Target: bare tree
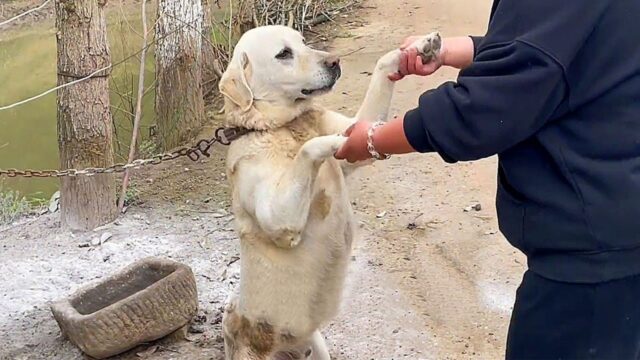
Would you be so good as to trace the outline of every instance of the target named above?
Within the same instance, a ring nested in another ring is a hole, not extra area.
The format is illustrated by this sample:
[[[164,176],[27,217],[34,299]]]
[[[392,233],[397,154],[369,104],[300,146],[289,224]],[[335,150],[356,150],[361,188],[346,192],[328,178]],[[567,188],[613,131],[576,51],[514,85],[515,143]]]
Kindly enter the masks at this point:
[[[214,0],[202,0],[203,12],[204,18],[202,37],[203,41],[202,46],[202,74],[203,94],[205,98],[216,91],[218,82],[221,75],[221,68],[225,61],[219,57],[223,55],[220,44],[214,44],[214,34],[216,21],[214,15],[214,6],[219,9],[221,4]]]
[[[233,23],[233,30],[234,36],[239,37],[247,31],[259,25],[256,12],[256,0],[237,0],[235,1],[230,1],[229,4],[230,9],[229,10]]]
[[[140,124],[142,117],[142,105],[145,88],[144,80],[145,81],[146,58],[148,42],[148,32],[146,8],[147,0],[141,0],[141,7],[142,29],[142,41],[138,79],[138,91],[136,99],[136,104],[132,134],[128,158],[129,163],[133,162],[137,152],[138,146],[138,140]],[[130,178],[130,174],[129,170],[126,170],[123,177],[120,195],[118,203],[118,211],[122,212],[125,206],[126,194]]]
[[[57,114],[61,168],[105,167],[113,164],[112,126],[108,88],[109,71],[104,71],[85,81],[58,90],[57,95],[58,109]],[[104,10],[107,0],[56,0],[56,13],[58,64],[58,84],[62,85],[84,77],[102,68],[109,67],[111,60],[108,45]],[[63,225],[79,230],[88,230],[113,220],[117,213],[114,175],[98,175],[93,177],[63,178],[61,182],[61,213]]]
[[[204,122],[204,104],[202,88],[202,76],[201,71],[202,49],[203,13],[202,0],[160,0],[158,10],[158,20],[156,28],[156,39],[159,39],[156,48],[156,108],[158,131],[158,144],[160,149],[168,150],[195,136]]]

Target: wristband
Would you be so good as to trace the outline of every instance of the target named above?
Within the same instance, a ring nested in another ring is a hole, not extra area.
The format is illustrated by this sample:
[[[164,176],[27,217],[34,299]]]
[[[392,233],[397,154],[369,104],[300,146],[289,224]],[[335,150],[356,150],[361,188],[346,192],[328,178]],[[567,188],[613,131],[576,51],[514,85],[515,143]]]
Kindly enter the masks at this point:
[[[368,129],[367,136],[367,149],[370,154],[374,159],[379,160],[386,160],[390,158],[390,154],[382,154],[377,151],[374,146],[373,141],[373,136],[375,129],[385,124],[382,122],[376,122]]]

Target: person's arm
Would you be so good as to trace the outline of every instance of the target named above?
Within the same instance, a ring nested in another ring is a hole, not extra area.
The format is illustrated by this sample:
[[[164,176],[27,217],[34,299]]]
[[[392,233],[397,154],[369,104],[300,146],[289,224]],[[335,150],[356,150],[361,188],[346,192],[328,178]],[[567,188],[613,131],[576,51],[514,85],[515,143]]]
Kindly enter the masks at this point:
[[[466,36],[461,37],[451,37],[443,40],[443,65],[462,70],[470,66],[473,61],[476,47],[476,44],[472,37]]]
[[[457,82],[449,82],[434,90],[428,91],[420,97],[419,106],[405,115],[403,123],[404,137],[398,134],[396,121],[376,130],[374,145],[387,142],[391,145],[388,149],[378,149],[383,153],[402,153],[406,151],[406,144],[401,144],[404,138],[412,148],[420,152],[437,152],[448,162],[478,159],[500,153],[529,138],[549,122],[560,118],[570,110],[571,90],[566,78],[565,69],[580,51],[613,0],[596,1],[586,8],[582,0],[568,0],[564,1],[546,0],[533,1],[501,0],[495,8],[487,35],[475,44],[482,43],[470,66],[461,72]],[[361,160],[363,143],[361,136],[355,131],[337,155],[352,161]],[[396,131],[387,133],[387,127]],[[396,139],[385,139],[389,135]],[[380,134],[386,134],[382,141]]]
[[[403,119],[396,119],[377,129],[372,138],[374,146],[379,153],[392,154],[402,154],[414,150],[420,152],[437,152],[448,162],[473,160],[497,154],[528,138],[550,120],[559,116],[567,110],[568,86],[565,80],[563,67],[551,56],[534,46],[517,40],[480,53],[470,67],[460,75],[457,83],[449,82],[437,89],[429,91],[421,96],[418,108],[406,113]],[[366,146],[368,125],[357,124],[351,132],[348,142],[335,156],[354,162],[369,158]]]
[[[376,129],[372,137],[372,142],[375,148],[379,153],[388,154],[402,154],[411,153],[416,151],[411,145],[405,135],[403,125],[403,118],[395,118],[383,126]],[[359,121],[350,127],[345,134],[349,138],[343,147],[336,152],[335,157],[340,160],[345,159],[350,162],[354,162],[366,160],[372,157],[367,148],[368,134],[371,123],[367,121]]]
[[[552,119],[559,117],[568,110],[569,87],[565,79],[564,68],[556,59],[536,46],[521,41],[514,41],[479,53],[472,66],[460,75],[457,83],[446,83],[436,90],[428,91],[420,97],[419,106],[405,115],[404,130],[410,144],[419,152],[437,151],[447,162],[474,160],[497,154],[530,137]]]

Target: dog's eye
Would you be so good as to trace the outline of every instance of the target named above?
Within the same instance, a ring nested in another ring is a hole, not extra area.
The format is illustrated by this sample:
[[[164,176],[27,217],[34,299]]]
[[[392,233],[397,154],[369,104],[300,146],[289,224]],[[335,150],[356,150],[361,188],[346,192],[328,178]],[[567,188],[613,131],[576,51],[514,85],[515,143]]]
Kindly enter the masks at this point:
[[[283,60],[289,59],[293,58],[293,54],[292,50],[288,47],[285,47],[281,52],[276,55],[276,59]]]

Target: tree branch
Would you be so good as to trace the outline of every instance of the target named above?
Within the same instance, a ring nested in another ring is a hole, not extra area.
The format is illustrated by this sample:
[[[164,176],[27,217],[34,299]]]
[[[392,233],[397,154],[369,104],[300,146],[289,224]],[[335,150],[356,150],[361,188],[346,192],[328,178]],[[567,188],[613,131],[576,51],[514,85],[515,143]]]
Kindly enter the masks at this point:
[[[139,129],[142,116],[142,106],[145,89],[144,81],[145,77],[145,73],[148,33],[147,29],[146,8],[146,0],[141,0],[142,22],[143,29],[142,34],[143,40],[142,47],[143,51],[141,52],[139,73],[137,98],[135,115],[128,160],[129,163],[133,161],[136,155]],[[119,212],[122,213],[125,204],[126,192],[129,184],[130,176],[129,170],[126,170],[124,174],[118,208]]]

